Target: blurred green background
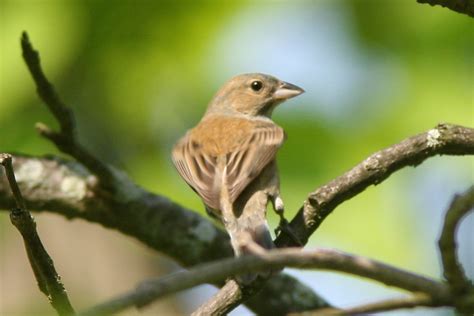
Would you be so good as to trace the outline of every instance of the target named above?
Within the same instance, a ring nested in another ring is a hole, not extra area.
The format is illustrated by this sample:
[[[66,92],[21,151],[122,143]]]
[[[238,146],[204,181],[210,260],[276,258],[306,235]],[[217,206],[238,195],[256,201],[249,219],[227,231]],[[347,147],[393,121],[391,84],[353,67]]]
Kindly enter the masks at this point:
[[[309,192],[347,170],[375,151],[433,127],[441,121],[473,127],[474,123],[474,31],[472,18],[438,7],[417,4],[414,0],[356,1],[67,1],[0,0],[0,150],[37,155],[58,152],[52,145],[37,135],[33,127],[36,121],[57,125],[38,98],[21,56],[19,41],[22,30],[27,31],[34,46],[40,51],[43,67],[64,101],[75,110],[82,142],[102,159],[125,170],[139,184],[204,214],[200,200],[185,184],[171,165],[170,150],[174,142],[199,120],[213,94],[229,77],[246,72],[265,72],[303,87],[305,94],[280,106],[273,119],[286,130],[289,137],[278,157],[287,216],[292,217]],[[368,256],[435,277],[441,277],[435,242],[441,227],[442,216],[453,194],[465,190],[474,180],[474,159],[469,157],[440,157],[431,159],[415,169],[405,169],[339,207],[313,236],[308,247],[324,246]],[[173,263],[127,237],[81,221],[70,222],[53,215],[37,214],[38,227],[78,310],[132,288],[138,281],[178,268]],[[37,289],[18,234],[11,226],[6,212],[0,212],[0,315],[52,314],[46,300]],[[332,273],[291,271],[337,306],[348,306],[401,294],[376,284]],[[207,285],[163,301],[143,310],[142,314],[186,314],[215,290]],[[460,254],[470,278],[474,277],[474,218],[471,213],[459,231]],[[449,310],[422,310],[388,313],[392,315],[452,315]],[[245,309],[238,309],[234,315],[249,314]],[[271,226],[276,226],[276,217],[270,213]],[[129,311],[125,315],[133,315],[141,312]]]

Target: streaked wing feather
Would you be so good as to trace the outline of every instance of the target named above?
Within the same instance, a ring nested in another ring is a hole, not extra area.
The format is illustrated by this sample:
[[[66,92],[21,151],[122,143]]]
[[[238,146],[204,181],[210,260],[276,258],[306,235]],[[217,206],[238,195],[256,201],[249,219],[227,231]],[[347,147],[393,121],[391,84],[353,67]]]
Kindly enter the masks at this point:
[[[214,180],[216,168],[216,159],[207,155],[200,148],[200,146],[193,146],[186,135],[173,149],[172,154],[173,163],[180,174],[184,179],[201,197],[206,205],[212,208],[219,209],[219,193],[217,189],[214,185]]]
[[[286,137],[283,129],[272,123],[260,123],[252,129],[252,132],[243,139],[239,140],[239,145],[233,148],[225,155],[226,167],[226,179],[230,202],[233,203],[243,191],[261,172],[275,157],[278,150],[283,143]],[[206,205],[214,209],[220,209],[220,189],[222,184],[219,179],[215,179],[217,171],[217,158],[209,155],[203,149],[202,144],[197,144],[187,134],[174,148],[172,154],[173,161],[179,173],[184,179],[201,197]]]
[[[283,129],[273,124],[267,124],[254,129],[254,131],[242,145],[235,151],[227,155],[227,173],[226,178],[230,201],[233,203],[247,186],[252,181],[258,176],[265,167],[269,163],[275,158],[276,153],[283,143],[285,139],[285,134]]]

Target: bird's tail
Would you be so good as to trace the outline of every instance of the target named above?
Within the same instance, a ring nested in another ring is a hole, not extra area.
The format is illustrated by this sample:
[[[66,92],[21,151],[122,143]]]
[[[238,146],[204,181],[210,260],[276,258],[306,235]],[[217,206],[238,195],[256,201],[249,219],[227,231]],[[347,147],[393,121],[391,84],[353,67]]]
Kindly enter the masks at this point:
[[[258,250],[267,250],[275,248],[266,219],[266,209],[255,209],[250,205],[246,205],[245,209],[236,217],[232,205],[225,195],[221,195],[221,207],[223,223],[230,237],[233,249],[236,256],[241,256],[247,254],[258,254]],[[273,271],[255,274],[251,273],[238,276],[237,280],[243,284],[247,284],[253,281],[260,275],[267,278]]]

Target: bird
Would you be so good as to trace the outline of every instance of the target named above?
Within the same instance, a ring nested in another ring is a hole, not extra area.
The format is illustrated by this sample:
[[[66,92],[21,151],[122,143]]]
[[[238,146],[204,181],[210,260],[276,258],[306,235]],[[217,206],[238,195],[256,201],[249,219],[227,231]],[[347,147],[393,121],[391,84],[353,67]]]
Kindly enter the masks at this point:
[[[274,109],[280,104],[289,99],[304,93],[303,89],[293,84],[280,80],[273,76],[260,73],[249,73],[235,76],[223,85],[211,100],[204,115],[198,124],[187,132],[175,145],[172,150],[172,160],[179,174],[185,181],[201,198],[209,215],[221,221],[229,235],[235,256],[255,253],[275,248],[266,218],[267,205],[271,203],[275,212],[281,217],[280,224],[284,219],[284,204],[280,194],[279,175],[276,162],[276,154],[286,139],[286,134],[282,128],[272,121],[271,116]],[[251,282],[256,278],[257,274],[248,274],[240,280],[245,283]]]

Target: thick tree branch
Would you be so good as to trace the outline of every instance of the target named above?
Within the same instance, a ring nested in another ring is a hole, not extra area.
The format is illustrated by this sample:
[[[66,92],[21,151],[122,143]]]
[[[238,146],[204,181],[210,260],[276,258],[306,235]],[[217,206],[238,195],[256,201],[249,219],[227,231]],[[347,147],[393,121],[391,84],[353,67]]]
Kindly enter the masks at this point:
[[[289,267],[304,269],[317,269],[337,271],[360,276],[415,293],[425,293],[431,298],[434,304],[446,305],[453,301],[448,287],[442,283],[428,278],[393,267],[377,261],[327,249],[320,249],[312,251],[303,251],[290,248],[286,249],[278,249],[256,256],[246,256],[221,260],[206,264],[159,279],[146,281],[134,290],[97,306],[81,315],[107,315],[115,313],[132,306],[144,306],[165,295],[205,283],[221,281],[227,277],[252,272],[264,271],[272,268]],[[210,315],[209,310],[203,310],[195,315]]]
[[[16,203],[16,208],[13,208],[10,214],[10,218],[12,223],[22,235],[30,264],[32,268],[40,290],[47,296],[51,304],[59,315],[73,315],[74,311],[68,297],[59,275],[57,273],[52,260],[44,247],[36,230],[36,224],[33,218],[26,208],[19,188],[16,181],[12,165],[12,157],[8,154],[0,154],[0,164],[3,165],[8,181]]]
[[[474,0],[417,0],[418,3],[424,3],[429,4],[432,6],[440,5],[440,6],[448,8],[456,12],[466,14],[472,17],[474,17]]]
[[[474,185],[462,195],[458,195],[454,197],[448,210],[445,216],[442,232],[438,242],[443,266],[443,272],[446,279],[453,289],[454,293],[461,295],[470,289],[472,285],[467,278],[459,261],[458,260],[456,252],[456,232],[461,220],[468,212],[473,210],[474,206]]]

